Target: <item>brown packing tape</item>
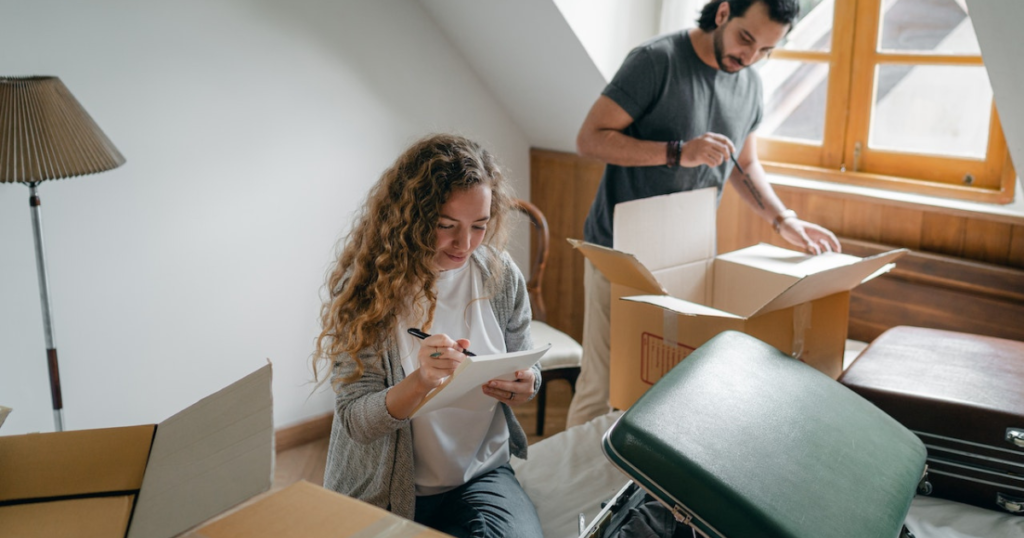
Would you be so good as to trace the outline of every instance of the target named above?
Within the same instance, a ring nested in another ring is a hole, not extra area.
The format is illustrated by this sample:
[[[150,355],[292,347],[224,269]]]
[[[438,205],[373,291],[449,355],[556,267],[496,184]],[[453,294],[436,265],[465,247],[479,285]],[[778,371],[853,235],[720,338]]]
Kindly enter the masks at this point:
[[[665,344],[670,347],[675,347],[679,342],[678,329],[679,323],[678,318],[679,314],[666,309],[662,311],[663,313],[663,328],[662,333]]]
[[[812,302],[807,302],[794,307],[793,318],[793,339],[791,355],[796,359],[800,359],[804,352],[805,346],[805,333],[811,327],[812,311]]]

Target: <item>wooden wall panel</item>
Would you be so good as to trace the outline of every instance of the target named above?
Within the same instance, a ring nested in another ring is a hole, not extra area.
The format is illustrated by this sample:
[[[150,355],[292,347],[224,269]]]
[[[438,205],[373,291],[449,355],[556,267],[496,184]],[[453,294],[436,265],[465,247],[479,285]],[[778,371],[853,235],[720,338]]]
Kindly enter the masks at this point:
[[[880,233],[880,242],[889,245],[896,245],[916,250],[920,248],[921,232],[923,217],[922,211],[895,206],[883,206]]]
[[[838,231],[833,231],[843,236],[866,241],[879,242],[881,237],[882,206],[856,200],[844,200],[842,229]]]
[[[966,218],[936,213],[928,213],[923,215],[921,235],[921,249],[926,251],[947,254],[953,256],[960,256],[963,251],[966,223]]]
[[[1020,340],[1024,340],[1024,325],[1018,321],[1024,319],[1024,271],[942,255],[912,252],[898,259],[892,271],[856,288],[851,296],[850,338],[870,341],[886,329],[898,325],[909,325],[958,331]],[[890,249],[883,245],[847,240],[843,250],[858,256],[869,256]]]
[[[545,215],[548,221],[550,233],[549,256],[541,293],[547,307],[548,323],[553,327],[566,333],[578,341],[582,340],[584,292],[583,281],[583,256],[568,244],[567,238],[582,239],[584,222],[596,192],[603,170],[603,165],[598,162],[581,158],[575,155],[534,149],[531,153],[531,200]]]
[[[805,199],[803,211],[797,210],[797,213],[800,218],[822,226],[838,234],[842,233],[844,226],[844,204],[842,199],[816,196],[810,196],[804,195]]]
[[[1015,267],[1024,268],[1024,225],[1014,225],[1012,233],[1010,251],[1008,257],[1008,265]]]
[[[966,235],[968,239],[964,246],[964,255],[969,258],[1005,266],[1008,262],[1011,240],[1012,226],[1004,223],[972,220],[966,224]]]

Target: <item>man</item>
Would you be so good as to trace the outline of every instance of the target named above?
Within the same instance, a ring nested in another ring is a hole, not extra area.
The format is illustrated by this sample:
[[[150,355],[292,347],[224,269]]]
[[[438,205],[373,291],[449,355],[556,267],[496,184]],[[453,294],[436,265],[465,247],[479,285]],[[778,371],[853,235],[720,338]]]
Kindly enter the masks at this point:
[[[643,198],[714,186],[721,188],[727,179],[733,179],[740,197],[789,242],[812,254],[841,250],[837,238],[827,229],[801,220],[777,198],[757,158],[754,131],[762,117],[762,87],[756,71],[745,69],[768,55],[790,29],[799,12],[798,0],[712,0],[702,10],[698,28],[658,37],[634,49],[588,113],[577,138],[578,153],[608,163],[585,224],[585,240],[611,248],[614,204]],[[582,369],[569,410],[567,426],[580,424],[609,411],[609,350],[610,284],[587,260],[585,267],[586,302]],[[745,174],[731,164],[734,155]]]

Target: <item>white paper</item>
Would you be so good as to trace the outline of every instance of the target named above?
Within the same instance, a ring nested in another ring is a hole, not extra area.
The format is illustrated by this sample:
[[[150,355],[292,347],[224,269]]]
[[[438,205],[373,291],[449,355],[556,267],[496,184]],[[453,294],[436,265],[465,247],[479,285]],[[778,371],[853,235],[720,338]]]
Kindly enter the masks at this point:
[[[540,348],[518,352],[470,357],[463,361],[450,378],[442,385],[429,394],[423,404],[413,414],[411,419],[442,408],[457,408],[469,410],[485,410],[492,407],[497,403],[496,399],[483,393],[482,386],[492,379],[515,380],[515,371],[528,369],[539,362],[540,358],[551,348],[549,344]]]

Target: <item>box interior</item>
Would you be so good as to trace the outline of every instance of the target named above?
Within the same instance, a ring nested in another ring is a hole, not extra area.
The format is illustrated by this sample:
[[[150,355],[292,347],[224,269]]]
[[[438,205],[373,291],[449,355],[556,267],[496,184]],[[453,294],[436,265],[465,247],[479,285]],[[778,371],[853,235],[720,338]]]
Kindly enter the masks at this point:
[[[50,498],[99,493],[136,492],[140,489],[155,430],[155,425],[138,426],[6,436],[0,437],[0,502],[11,501],[42,500]]]

